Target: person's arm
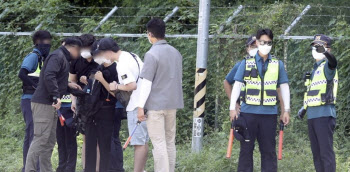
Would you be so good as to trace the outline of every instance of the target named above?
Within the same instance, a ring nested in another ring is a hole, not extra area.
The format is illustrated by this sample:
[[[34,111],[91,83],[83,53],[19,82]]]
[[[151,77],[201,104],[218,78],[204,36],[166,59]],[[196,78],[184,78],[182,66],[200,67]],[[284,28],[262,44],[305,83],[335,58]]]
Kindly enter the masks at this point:
[[[137,106],[138,108],[138,118],[140,121],[144,121],[145,120],[144,107],[149,96],[151,91],[152,86],[152,82],[154,79],[158,67],[158,63],[156,59],[152,54],[148,53],[145,54],[145,55],[143,68],[140,77],[141,80],[142,78],[140,89],[140,99]]]
[[[239,61],[239,63],[238,61],[226,76],[224,82],[224,89],[229,99],[231,98],[232,86],[233,85],[235,81],[234,78],[236,74],[238,69],[240,66],[241,61]]]
[[[290,91],[288,83],[285,83],[280,85],[281,95],[283,102],[284,107],[283,111],[288,112],[290,112]],[[281,105],[282,107],[282,104]]]
[[[278,97],[281,110],[281,114],[284,114],[284,102],[282,97],[281,90],[280,88],[277,88]]]
[[[142,79],[140,86],[140,88],[138,89],[140,89],[138,102],[137,107],[142,108],[144,108],[145,105],[151,91],[152,86],[152,82],[146,79]]]
[[[236,81],[234,84],[231,95],[230,106],[230,110],[236,110],[236,103],[240,95],[240,91],[243,84],[242,82]]]
[[[22,63],[21,68],[19,72],[18,77],[27,85],[29,85],[36,89],[37,85],[28,75],[30,72],[31,71],[35,71],[38,64],[38,56],[34,53],[30,53],[32,54],[27,55],[24,59]]]
[[[282,100],[283,100],[284,109],[283,115],[280,116],[280,120],[283,121],[284,125],[286,125],[289,123],[290,119],[290,91],[288,83],[289,82],[287,73],[284,67],[284,65],[282,61],[279,61],[279,73],[278,84],[280,88]]]
[[[46,89],[51,97],[55,97],[59,98],[60,96],[57,80],[57,75],[59,75],[60,70],[63,63],[63,59],[62,59],[55,54],[51,55],[46,63],[47,63],[45,69],[42,74],[43,74],[44,86],[45,84]]]
[[[95,77],[95,79],[99,81],[110,94],[115,97],[115,94],[111,91],[109,87],[109,83],[105,80],[101,71],[97,71],[99,72],[96,72]]]
[[[28,75],[29,71],[27,69],[23,68],[21,68],[19,72],[18,76],[22,81],[24,83],[27,85],[29,85],[33,87],[34,88],[38,87],[37,86],[37,85]]]
[[[228,98],[231,99],[232,85],[225,79],[223,83],[225,92]]]
[[[71,110],[74,112],[76,112],[76,97],[72,94],[70,94],[72,103],[71,106]],[[69,82],[77,83],[77,75],[75,74],[69,73]]]
[[[119,84],[116,86],[116,90],[128,91],[132,91],[137,89],[137,85],[136,82],[132,82],[125,85],[121,84]]]

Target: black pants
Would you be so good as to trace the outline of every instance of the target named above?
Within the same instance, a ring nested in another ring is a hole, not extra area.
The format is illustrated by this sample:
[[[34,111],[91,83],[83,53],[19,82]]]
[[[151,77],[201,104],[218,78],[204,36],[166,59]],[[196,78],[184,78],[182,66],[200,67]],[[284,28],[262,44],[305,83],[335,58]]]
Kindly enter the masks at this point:
[[[75,172],[77,157],[77,147],[76,134],[76,130],[77,129],[68,127],[67,125],[61,126],[59,118],[57,122],[56,135],[58,147],[59,162],[58,165],[56,172]],[[61,113],[63,114],[66,119],[70,118],[73,116],[73,112],[72,112],[70,107],[62,107],[61,109]]]
[[[277,115],[250,114],[245,113],[241,113],[239,117],[243,117],[246,121],[249,134],[251,138],[249,142],[242,141],[241,146],[239,159],[238,172],[253,172],[253,152],[255,145],[255,139],[257,139],[259,145],[259,149],[261,154],[261,172],[277,172],[277,167],[276,144],[276,139],[275,141],[276,135]]]
[[[20,104],[25,124],[25,136],[23,146],[23,165],[22,172],[26,171],[25,170],[26,160],[29,148],[34,136],[34,128],[32,112],[31,107],[31,100],[29,99],[21,99],[21,104]],[[39,160],[37,166],[38,170],[37,171],[39,172],[40,170]]]
[[[333,135],[336,124],[336,119],[332,117],[320,117],[322,118],[309,119],[308,122],[308,131],[311,145],[311,149],[313,154],[314,165],[316,170],[316,172],[335,172],[336,170],[336,166],[335,155],[333,149]]]
[[[85,136],[86,138],[86,154],[85,158],[86,158],[85,172],[96,172],[96,147],[98,142],[99,147],[100,151],[100,165],[99,172],[107,172],[109,168],[110,159],[111,151],[111,142],[113,130],[114,120],[115,106],[111,106],[107,107],[102,107],[96,114],[94,120],[87,123]]]
[[[120,139],[119,137],[119,133],[121,126],[121,114],[123,110],[124,109],[116,108],[114,118],[115,124],[113,128],[113,132],[111,146],[111,158],[109,171],[112,172],[123,172],[125,171],[123,167],[123,152]]]

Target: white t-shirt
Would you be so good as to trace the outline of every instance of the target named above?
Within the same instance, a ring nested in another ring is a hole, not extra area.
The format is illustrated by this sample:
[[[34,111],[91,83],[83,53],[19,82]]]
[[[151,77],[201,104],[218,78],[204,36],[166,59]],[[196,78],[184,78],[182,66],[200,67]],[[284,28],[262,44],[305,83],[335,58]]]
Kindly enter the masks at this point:
[[[117,67],[118,77],[120,84],[126,85],[130,83],[138,81],[137,82],[137,89],[133,91],[132,96],[131,94],[130,100],[126,109],[126,111],[133,111],[137,106],[137,96],[139,91],[141,80],[139,77],[140,72],[142,71],[143,63],[139,56],[133,53],[138,61],[138,65],[134,57],[128,52],[122,51],[122,52],[119,57],[119,59],[117,63]]]

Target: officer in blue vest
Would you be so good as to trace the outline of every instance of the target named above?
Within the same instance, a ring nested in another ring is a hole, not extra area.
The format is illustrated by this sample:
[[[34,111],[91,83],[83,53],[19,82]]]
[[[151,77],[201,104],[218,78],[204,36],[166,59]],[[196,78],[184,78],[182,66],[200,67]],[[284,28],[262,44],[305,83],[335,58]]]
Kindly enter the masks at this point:
[[[338,84],[337,60],[330,52],[332,43],[331,39],[327,36],[320,34],[314,36],[314,40],[311,44],[312,51],[312,55],[316,62],[311,73],[306,73],[305,78],[305,85],[308,89],[304,95],[304,105],[300,110],[298,114],[299,118],[302,118],[307,112],[308,124],[308,131],[313,155],[314,165],[317,172],[336,172],[336,166],[335,155],[333,149],[333,136],[336,123],[336,112],[335,108]]]
[[[226,94],[230,100],[231,97],[232,87],[232,86],[234,83],[234,77],[241,63],[241,61],[238,61],[231,70],[226,76],[224,82],[224,87]],[[246,50],[249,56],[250,57],[254,57],[256,54],[258,50],[257,46],[256,45],[256,37],[254,36],[250,36],[247,40],[245,46],[246,44]]]
[[[236,108],[236,102],[239,98],[242,86],[244,85],[244,96],[239,118],[243,118],[246,122],[250,137],[250,142],[241,141],[241,147],[239,159],[238,171],[251,172],[253,171],[253,152],[255,145],[255,139],[257,139],[261,156],[261,171],[266,172],[277,172],[276,140],[277,114],[278,114],[277,103],[278,96],[277,89],[280,86],[282,98],[284,103],[284,112],[279,119],[286,125],[289,123],[290,101],[290,94],[287,74],[284,67],[283,62],[279,60],[274,56],[270,54],[273,42],[273,32],[269,29],[259,29],[256,35],[256,43],[258,47],[258,52],[254,58],[248,58],[243,60],[240,65],[234,78],[235,80],[231,96],[230,113],[231,120],[238,118],[238,111]]]
[[[21,99],[21,108],[25,124],[25,135],[23,147],[23,166],[22,171],[25,171],[24,166],[25,168],[26,159],[29,147],[33,139],[34,134],[34,130],[32,114],[31,107],[31,99],[39,81],[39,74],[45,58],[47,57],[50,51],[51,45],[51,41],[52,37],[50,33],[44,30],[36,31],[32,37],[33,43],[35,46],[32,52],[27,55],[24,59],[22,63],[21,68],[18,75],[21,80],[23,85],[22,87],[23,93]]]

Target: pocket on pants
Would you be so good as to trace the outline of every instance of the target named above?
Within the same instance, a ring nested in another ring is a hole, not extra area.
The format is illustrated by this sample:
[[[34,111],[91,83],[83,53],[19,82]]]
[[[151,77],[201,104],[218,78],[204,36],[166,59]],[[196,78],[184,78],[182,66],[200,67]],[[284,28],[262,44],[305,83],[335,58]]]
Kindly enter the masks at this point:
[[[38,136],[38,137],[42,136],[45,131],[45,129],[46,131],[48,127],[48,123],[51,122],[47,119],[37,119],[35,120],[34,121],[34,136]]]

